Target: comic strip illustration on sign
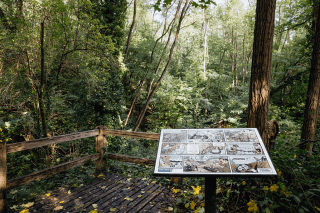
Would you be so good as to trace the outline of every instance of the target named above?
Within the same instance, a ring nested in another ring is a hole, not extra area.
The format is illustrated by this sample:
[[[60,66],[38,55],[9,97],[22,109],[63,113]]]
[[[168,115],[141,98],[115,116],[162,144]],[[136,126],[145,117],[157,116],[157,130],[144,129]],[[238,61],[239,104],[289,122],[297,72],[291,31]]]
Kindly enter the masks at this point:
[[[163,175],[165,174],[190,176],[195,175],[245,175],[277,175],[276,171],[266,149],[256,128],[240,128],[238,129],[164,129],[161,131],[157,156],[154,173],[156,175]]]

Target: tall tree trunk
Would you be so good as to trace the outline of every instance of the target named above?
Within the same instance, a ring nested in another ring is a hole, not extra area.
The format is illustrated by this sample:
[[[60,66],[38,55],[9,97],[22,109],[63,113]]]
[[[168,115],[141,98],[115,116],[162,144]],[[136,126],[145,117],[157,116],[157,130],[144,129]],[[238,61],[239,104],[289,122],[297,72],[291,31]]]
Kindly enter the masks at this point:
[[[243,64],[242,71],[243,83],[245,83],[246,74],[245,67],[245,41],[246,31],[246,27],[245,29],[243,41],[243,49],[242,66]]]
[[[142,88],[145,83],[151,68],[151,66],[153,62],[153,57],[156,46],[159,40],[163,40],[162,39],[167,33],[170,28],[171,24],[172,25],[168,38],[166,45],[163,51],[155,73],[155,75],[157,74],[163,59],[165,52],[166,48],[167,48],[171,37],[172,31],[173,30],[177,15],[178,15],[179,11],[177,11],[175,16],[171,23],[169,25],[167,30],[163,31],[163,34],[157,39],[153,48],[148,69],[140,85],[139,84],[136,90],[136,94],[134,97],[129,110],[124,126],[126,126],[126,125],[131,114],[135,103],[138,96]],[[148,99],[151,89],[154,78],[150,81],[147,97]],[[181,5],[181,1],[180,0],[179,5]]]
[[[235,75],[235,95],[237,95],[238,91],[237,93],[238,89],[237,90],[238,85],[238,80],[237,65],[238,49],[237,36],[237,32],[235,32],[235,42],[236,48],[235,46],[236,50],[235,48],[234,58],[235,70],[234,69]]]
[[[147,110],[149,103],[155,92],[159,86],[169,66],[171,62],[174,48],[176,43],[178,39],[179,34],[182,22],[186,12],[188,10],[189,6],[189,0],[187,0],[181,12],[181,13],[178,26],[177,29],[174,41],[171,47],[168,61],[162,73],[162,74],[157,83],[154,87],[146,102],[143,109],[141,110],[140,115],[136,123],[136,125],[134,131],[138,131],[137,130],[139,127],[143,118],[144,118],[146,110]],[[180,5],[179,3],[177,10],[180,10]]]
[[[304,114],[304,118],[301,137],[302,140],[314,140],[317,122],[319,108],[320,88],[320,13],[318,13],[316,22],[314,42],[312,57],[310,74],[309,79],[308,89],[306,102]],[[304,149],[310,152],[308,156],[312,156],[313,142],[309,142],[303,146]]]
[[[131,35],[134,27],[136,16],[137,0],[134,0],[134,11],[132,23],[130,28],[127,40],[125,53],[124,57],[124,61],[126,59],[128,52],[131,39],[132,36]]]
[[[267,149],[270,150],[268,138],[268,130],[267,126],[270,83],[272,60],[272,51],[273,43],[274,25],[276,4],[276,0],[257,0],[254,36],[253,51],[252,62],[249,99],[248,108],[248,119],[247,128],[257,128]]]
[[[204,21],[203,19],[204,27],[204,56],[203,61],[204,59],[203,63],[204,75],[204,81],[206,78],[206,57],[207,51],[206,53],[207,39],[207,29],[206,20],[205,9],[203,9],[203,17]]]
[[[40,55],[41,59],[40,70],[40,82],[38,94],[39,108],[41,119],[42,131],[43,137],[47,137],[47,125],[45,113],[44,98],[43,96],[45,88],[44,75],[45,75],[44,64],[44,21],[46,20],[43,20],[40,25]],[[48,145],[46,148],[46,165],[48,169],[50,166],[50,158],[49,154],[50,148]]]
[[[171,23],[173,23],[172,24],[168,38],[165,46],[160,57],[160,59],[157,66],[154,76],[150,82],[147,88],[147,94],[146,99],[148,99],[151,92],[155,76],[156,76],[158,72],[163,61],[164,55],[165,57],[165,52],[170,42],[173,29],[174,29],[175,23],[180,10],[180,8],[182,1],[179,1],[178,6],[179,10],[177,9],[175,16]],[[168,27],[169,30],[170,26],[170,24]]]

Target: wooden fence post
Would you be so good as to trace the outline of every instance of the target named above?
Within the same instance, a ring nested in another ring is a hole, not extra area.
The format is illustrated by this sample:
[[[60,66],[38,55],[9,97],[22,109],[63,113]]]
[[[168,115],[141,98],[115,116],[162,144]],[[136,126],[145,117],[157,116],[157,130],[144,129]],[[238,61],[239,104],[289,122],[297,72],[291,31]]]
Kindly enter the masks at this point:
[[[105,151],[101,148],[107,148],[107,141],[104,135],[104,126],[102,125],[99,126],[95,128],[98,129],[99,129],[99,134],[100,135],[96,136],[96,150],[100,155],[99,159],[96,162],[96,172],[98,173],[103,167],[106,163],[103,158],[104,152]]]
[[[6,193],[7,177],[7,165],[6,161],[7,155],[7,144],[5,143],[0,143],[0,213],[6,213]]]

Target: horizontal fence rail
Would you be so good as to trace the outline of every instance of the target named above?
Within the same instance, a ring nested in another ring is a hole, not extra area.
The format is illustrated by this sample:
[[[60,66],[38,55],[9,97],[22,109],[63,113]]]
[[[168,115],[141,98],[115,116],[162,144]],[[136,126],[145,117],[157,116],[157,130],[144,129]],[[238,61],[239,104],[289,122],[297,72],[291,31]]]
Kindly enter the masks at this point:
[[[117,130],[113,130],[105,129],[103,130],[104,134],[105,135],[120,136],[124,137],[137,138],[144,139],[155,140],[159,140],[160,134],[158,133],[153,133],[135,132],[131,131]]]
[[[77,159],[69,162],[64,163],[42,170],[23,176],[9,180],[7,183],[7,190],[23,185],[24,185],[33,181],[41,179],[61,172],[70,169],[74,167],[79,166],[85,164],[90,158],[92,161],[96,161],[100,156],[99,152],[95,154],[91,155],[80,158]]]
[[[155,160],[146,158],[133,157],[129,156],[122,155],[110,153],[107,154],[107,159],[115,160],[125,162],[129,162],[137,164],[146,165],[154,166],[155,164]]]
[[[102,165],[106,165],[106,159],[114,160],[152,166],[155,164],[155,160],[151,159],[128,156],[111,153],[104,154],[103,148],[107,148],[107,141],[105,137],[106,135],[153,140],[159,140],[160,134],[158,133],[149,133],[118,130],[110,130],[102,126],[98,126],[96,129],[92,130],[45,138],[9,144],[0,144],[0,213],[6,212],[6,192],[11,189],[58,173],[84,164],[89,160],[96,161],[96,171],[100,170]],[[7,176],[6,163],[7,154],[31,149],[75,140],[96,136],[96,154],[86,156],[45,169],[23,176],[12,179],[7,181],[6,174]]]
[[[58,136],[50,137],[39,139],[21,142],[9,144],[7,144],[7,153],[14,153],[14,152],[27,150],[44,146],[56,144],[64,142],[71,141],[75,140],[99,135],[99,131],[100,130],[96,129],[95,130],[91,130],[87,131],[74,133]]]

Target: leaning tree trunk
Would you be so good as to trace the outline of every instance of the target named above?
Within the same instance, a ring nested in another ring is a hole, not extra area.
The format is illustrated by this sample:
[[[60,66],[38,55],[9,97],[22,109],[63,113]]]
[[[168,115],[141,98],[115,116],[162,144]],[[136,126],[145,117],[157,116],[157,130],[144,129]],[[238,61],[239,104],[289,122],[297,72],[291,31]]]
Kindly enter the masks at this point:
[[[136,132],[140,125],[142,120],[144,117],[150,101],[161,82],[171,62],[172,58],[173,51],[176,43],[178,39],[178,37],[183,19],[185,17],[185,13],[186,13],[189,7],[189,0],[187,0],[182,10],[180,17],[179,22],[176,33],[174,41],[171,47],[168,61],[163,71],[161,76],[158,81],[151,93],[147,99],[146,103],[141,111],[134,130]],[[180,3],[177,9],[178,11],[179,9]]]
[[[268,134],[268,129],[267,125],[268,119],[268,114],[269,94],[271,73],[272,59],[272,52],[274,27],[276,0],[258,0],[256,7],[256,17],[254,33],[253,53],[252,60],[252,65],[249,96],[248,113],[248,119],[247,128],[257,128],[267,149],[269,149]]]
[[[317,122],[319,108],[320,78],[320,13],[318,13],[316,22],[314,42],[312,57],[310,74],[309,78],[309,82],[306,102],[304,114],[304,119],[303,123],[301,139],[304,140],[314,140]],[[310,152],[309,155],[310,157],[312,154],[313,142],[308,142],[303,147],[304,149]]]
[[[134,10],[132,23],[130,28],[129,33],[127,40],[125,53],[124,57],[124,61],[126,59],[128,52],[130,44],[132,32],[134,27],[136,16],[137,0],[134,0]]]

